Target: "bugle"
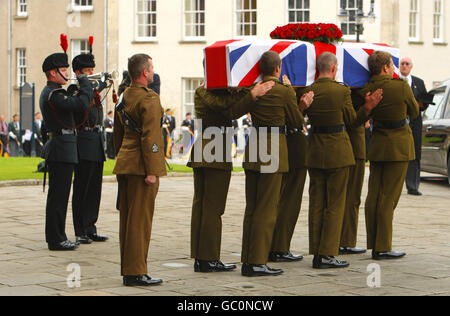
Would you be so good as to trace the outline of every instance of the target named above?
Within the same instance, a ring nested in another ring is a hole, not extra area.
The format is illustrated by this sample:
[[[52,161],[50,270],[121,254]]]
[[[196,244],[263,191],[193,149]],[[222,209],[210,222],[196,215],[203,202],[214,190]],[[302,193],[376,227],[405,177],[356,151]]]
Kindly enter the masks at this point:
[[[119,74],[116,70],[110,73],[106,72],[102,72],[90,75],[87,76],[88,79],[92,81],[102,80],[106,81],[107,80],[115,80],[119,78]],[[71,81],[77,81],[76,77],[75,79],[71,79]]]

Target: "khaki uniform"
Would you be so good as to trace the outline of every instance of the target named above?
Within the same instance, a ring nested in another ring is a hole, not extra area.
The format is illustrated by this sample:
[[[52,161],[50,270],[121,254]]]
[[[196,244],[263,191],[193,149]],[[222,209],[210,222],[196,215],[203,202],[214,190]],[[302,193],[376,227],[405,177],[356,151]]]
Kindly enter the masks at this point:
[[[289,251],[296,224],[298,220],[300,212],[307,171],[306,165],[307,139],[301,129],[293,133],[288,133],[287,138],[289,169],[288,173],[283,174],[281,193],[280,200],[278,207],[278,216],[273,238],[271,251],[283,253]]]
[[[346,126],[347,130],[352,146],[356,164],[350,167],[346,198],[346,205],[342,229],[340,247],[351,248],[356,248],[359,214],[359,210],[361,202],[361,196],[364,180],[365,172],[366,150],[365,129],[364,124],[356,127]],[[359,97],[361,94],[352,92],[352,99],[353,103],[356,108],[363,106],[365,100]]]
[[[273,153],[278,163],[278,168],[271,173],[262,173],[269,171],[261,168],[271,164],[271,162],[262,162],[260,155],[259,140],[264,134],[257,130],[250,138],[249,144],[246,148],[244,167],[246,174],[246,207],[244,219],[242,255],[241,262],[248,264],[266,264],[271,249],[274,231],[278,215],[278,210],[283,174],[289,171],[288,151],[286,135],[281,133],[277,136],[278,146],[274,149],[278,151]],[[283,85],[274,77],[265,77],[263,81],[273,80],[277,83],[266,95],[258,99],[257,106],[251,113],[255,128],[266,127],[279,127],[286,126],[290,129],[302,128],[304,120],[298,108],[295,92],[292,87]],[[266,135],[267,148],[262,148],[261,152],[271,154],[271,133]]]
[[[408,123],[402,127],[396,128],[375,128],[372,135],[368,158],[371,162],[369,184],[369,190],[365,205],[367,236],[367,248],[379,252],[387,252],[392,250],[392,228],[394,211],[399,201],[409,162],[415,159],[414,144],[411,128]],[[365,95],[368,91],[372,92],[379,88],[383,88],[383,98],[379,105],[374,109],[371,115],[375,124],[379,122],[384,123],[404,120],[409,116],[412,120],[419,115],[419,107],[409,86],[406,81],[391,79],[387,76],[378,75],[371,78],[369,82],[361,91],[361,95]]]
[[[197,119],[201,119],[202,129],[213,127],[221,130],[223,138],[222,154],[217,156],[217,159],[211,162],[204,155],[204,149],[209,147],[213,141],[201,135],[194,144],[188,166],[194,168],[194,193],[191,223],[191,257],[199,260],[214,261],[220,259],[222,227],[221,217],[224,213],[232,171],[231,144],[233,137],[232,120],[240,117],[249,112],[256,103],[247,89],[237,95],[230,95],[226,93],[220,94],[209,92],[204,87],[199,87],[196,91],[194,100]],[[213,154],[219,154],[217,147]]]
[[[209,92],[203,86],[196,89],[194,101],[196,118],[201,120],[203,130],[209,127],[216,128],[222,131],[222,138],[223,147],[219,149],[215,147],[214,154],[217,154],[215,161],[208,161],[204,154],[204,150],[209,148],[214,140],[200,136],[194,144],[188,166],[194,169],[194,197],[192,205],[191,232],[191,258],[200,260],[213,261],[220,259],[220,255],[222,232],[222,215],[224,214],[233,166],[231,155],[231,142],[233,138],[232,120],[240,117],[249,112],[255,103],[248,89],[236,95],[231,95],[226,92]],[[221,149],[222,154],[217,153]]]
[[[125,111],[133,118],[142,130],[142,136],[124,126],[121,115],[116,113],[114,140],[117,156],[116,164],[113,172],[117,175],[119,184],[120,234],[121,262],[121,275],[134,276],[147,274],[147,259],[156,197],[159,185],[159,177],[166,175],[165,161],[163,150],[163,142],[161,128],[161,120],[163,112],[158,95],[143,85],[134,83],[124,92]],[[147,185],[144,180],[147,175],[153,175],[157,177],[157,183],[153,185]]]
[[[330,133],[311,133],[306,163],[309,169],[310,179],[309,231],[310,241],[310,254],[326,256],[337,256],[339,251],[340,239],[345,208],[346,196],[349,172],[349,167],[355,165],[355,161],[352,146],[347,131]],[[329,78],[319,78],[309,89],[314,91],[314,101],[306,112],[314,128],[327,128],[343,125],[354,127],[363,122],[368,118],[363,108],[357,114],[353,108],[350,89]]]

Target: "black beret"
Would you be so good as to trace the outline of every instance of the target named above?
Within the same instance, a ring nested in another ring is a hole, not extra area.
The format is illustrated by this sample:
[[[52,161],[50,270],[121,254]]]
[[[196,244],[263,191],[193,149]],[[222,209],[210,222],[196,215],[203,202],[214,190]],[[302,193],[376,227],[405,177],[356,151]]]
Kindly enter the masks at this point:
[[[74,71],[78,70],[80,71],[84,68],[95,68],[95,59],[93,55],[91,54],[82,54],[75,57],[72,62],[72,67]]]
[[[50,70],[61,68],[65,68],[69,67],[68,58],[66,54],[64,53],[54,53],[46,58],[42,66],[43,72],[46,72]]]

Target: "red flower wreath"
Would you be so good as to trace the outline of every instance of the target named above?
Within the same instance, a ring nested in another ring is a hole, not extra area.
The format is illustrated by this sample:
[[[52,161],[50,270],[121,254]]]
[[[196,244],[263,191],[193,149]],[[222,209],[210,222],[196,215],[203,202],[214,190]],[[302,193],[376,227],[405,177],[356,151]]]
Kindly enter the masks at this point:
[[[334,24],[328,24],[320,23],[316,24],[308,23],[299,23],[297,24],[289,24],[281,27],[277,27],[274,31],[271,32],[270,37],[273,39],[285,39],[305,41],[314,43],[315,42],[322,42],[328,44],[334,42],[339,42],[343,41],[342,37],[343,35],[342,31]]]

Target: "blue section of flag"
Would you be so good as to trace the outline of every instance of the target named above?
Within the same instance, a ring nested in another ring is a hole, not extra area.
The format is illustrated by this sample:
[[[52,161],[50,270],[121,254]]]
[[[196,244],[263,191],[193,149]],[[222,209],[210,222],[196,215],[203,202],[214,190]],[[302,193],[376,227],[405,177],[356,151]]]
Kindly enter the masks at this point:
[[[302,45],[291,51],[283,60],[282,68],[282,72],[281,76],[286,74],[294,86],[306,86],[307,80],[308,65],[307,62],[307,45]]]
[[[247,50],[251,45],[247,45],[233,51],[229,54],[230,62],[230,69],[233,69],[234,66],[239,59]]]
[[[344,49],[344,57],[343,68],[344,66],[343,79],[345,84],[351,87],[363,87],[370,79],[370,73],[356,60],[346,51]]]
[[[392,59],[393,57],[393,62],[396,67],[399,68],[399,64],[400,64],[399,58],[393,56]]]

